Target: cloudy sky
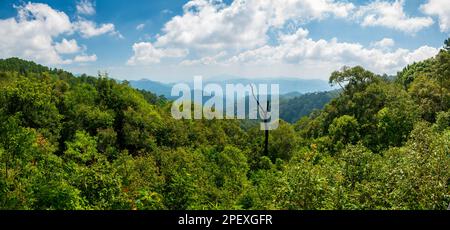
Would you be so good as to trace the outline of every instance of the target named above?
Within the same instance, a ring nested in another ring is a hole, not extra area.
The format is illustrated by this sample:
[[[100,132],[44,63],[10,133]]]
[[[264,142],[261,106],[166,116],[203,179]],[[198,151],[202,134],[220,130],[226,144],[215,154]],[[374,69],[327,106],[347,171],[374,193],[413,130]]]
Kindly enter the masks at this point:
[[[328,79],[331,72],[345,65],[361,65],[377,73],[393,74],[408,64],[434,56],[450,33],[450,0],[233,0],[144,0],[125,1],[121,0],[87,0],[65,1],[56,0],[24,1],[0,0],[0,59],[15,56],[78,73],[96,74],[99,70],[106,71],[116,79],[149,79],[168,82],[192,79],[193,74],[212,78],[228,76],[255,77],[287,77]]]

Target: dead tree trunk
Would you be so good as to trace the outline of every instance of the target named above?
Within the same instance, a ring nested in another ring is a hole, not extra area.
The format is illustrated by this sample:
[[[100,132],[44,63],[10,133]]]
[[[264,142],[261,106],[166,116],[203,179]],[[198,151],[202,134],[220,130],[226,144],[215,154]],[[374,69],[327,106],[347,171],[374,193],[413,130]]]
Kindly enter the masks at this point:
[[[267,104],[265,116],[264,120],[265,126],[265,133],[264,150],[264,154],[265,156],[269,156],[269,132],[268,125],[269,119],[267,117],[267,113],[269,110],[269,104],[270,104],[269,100],[267,100]]]

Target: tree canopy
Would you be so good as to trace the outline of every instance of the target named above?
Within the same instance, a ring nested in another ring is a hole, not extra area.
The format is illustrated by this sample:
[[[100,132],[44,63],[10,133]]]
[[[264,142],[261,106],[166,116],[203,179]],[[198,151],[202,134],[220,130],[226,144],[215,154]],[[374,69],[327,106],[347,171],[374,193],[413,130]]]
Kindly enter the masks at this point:
[[[450,201],[450,62],[447,39],[446,46],[436,57],[405,67],[392,81],[360,67],[345,67],[331,75],[330,84],[340,85],[342,89],[329,98],[330,102],[322,109],[308,114],[297,115],[294,108],[290,113],[300,119],[294,124],[281,121],[279,129],[270,132],[269,155],[265,155],[263,147],[264,137],[258,125],[236,120],[174,120],[170,114],[171,101],[150,92],[135,90],[125,82],[118,82],[103,74],[95,77],[84,75],[77,77],[66,71],[48,68],[34,63],[15,58],[0,60],[0,209],[79,210],[97,209],[101,210],[118,209],[146,210],[225,209],[446,209]]]

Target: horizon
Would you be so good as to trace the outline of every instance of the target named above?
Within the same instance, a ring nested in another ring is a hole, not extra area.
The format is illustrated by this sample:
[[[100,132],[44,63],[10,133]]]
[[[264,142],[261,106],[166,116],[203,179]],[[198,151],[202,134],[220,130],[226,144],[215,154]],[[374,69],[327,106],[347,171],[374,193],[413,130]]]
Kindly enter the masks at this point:
[[[311,81],[324,82],[328,83],[328,80],[323,79],[311,78],[305,78],[287,77],[283,76],[273,77],[253,77],[237,76],[233,76],[231,75],[227,76],[217,75],[219,76],[205,77],[202,76],[205,82],[221,82],[219,83],[230,81],[234,81],[243,80],[248,81],[252,80],[257,81],[274,81],[278,80],[291,81]],[[150,78],[145,78],[129,80],[128,81],[138,82],[139,81],[149,81],[157,83],[161,83],[165,85],[171,85],[179,83],[192,83],[193,81],[193,77],[190,78],[192,79],[187,78],[176,82],[168,82],[164,81],[154,80]],[[112,78],[116,80],[123,81],[120,79]],[[78,74],[81,75],[83,74]]]
[[[164,1],[150,4],[142,1],[127,4],[122,1],[82,0],[61,2],[53,0],[31,1],[26,2],[6,0],[0,3],[0,32],[10,35],[0,38],[0,58],[17,57],[52,67],[64,69],[76,74],[83,73],[95,76],[98,71],[107,71],[111,77],[120,80],[138,80],[145,79],[165,83],[173,83],[191,80],[193,76],[200,75],[209,80],[226,76],[245,79],[288,78],[308,80],[316,79],[327,80],[331,73],[345,65],[354,66],[359,65],[378,74],[393,75],[407,65],[435,56],[450,32],[450,20],[446,15],[448,8],[443,1],[433,0],[412,1],[396,0],[380,0],[376,1],[360,0],[323,0],[319,1],[299,0],[289,2],[253,1],[224,1],[188,0]]]
[[[173,0],[169,1],[77,0],[0,0],[0,162],[0,206],[7,225],[27,224],[74,223],[82,227],[97,222],[129,227],[130,223],[137,223],[139,227],[171,226],[210,227],[310,225],[376,225],[448,225],[448,218],[420,213],[411,215],[339,214],[346,210],[450,210],[450,0]],[[50,210],[57,215],[37,214],[40,210]],[[24,217],[14,210],[30,210]],[[72,215],[76,209],[89,212]],[[89,214],[96,209],[100,214]]]

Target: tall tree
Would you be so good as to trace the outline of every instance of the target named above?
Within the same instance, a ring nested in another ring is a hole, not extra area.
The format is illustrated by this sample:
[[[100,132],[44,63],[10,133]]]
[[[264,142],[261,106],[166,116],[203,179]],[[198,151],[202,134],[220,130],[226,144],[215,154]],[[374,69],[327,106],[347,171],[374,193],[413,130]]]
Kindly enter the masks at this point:
[[[445,40],[444,43],[444,49],[450,52],[450,38],[449,38]]]
[[[341,71],[337,71],[333,72],[328,82],[332,85],[339,85],[344,91],[344,89],[350,94],[356,90],[357,92],[363,86],[375,80],[376,79],[376,75],[360,66],[350,67],[344,66]]]
[[[445,89],[450,78],[450,52],[445,51],[441,50],[437,56],[436,58],[437,60],[437,65],[435,70],[436,72],[435,77],[436,77],[440,87],[440,92],[441,110],[445,110],[445,100],[444,96],[445,92]]]

